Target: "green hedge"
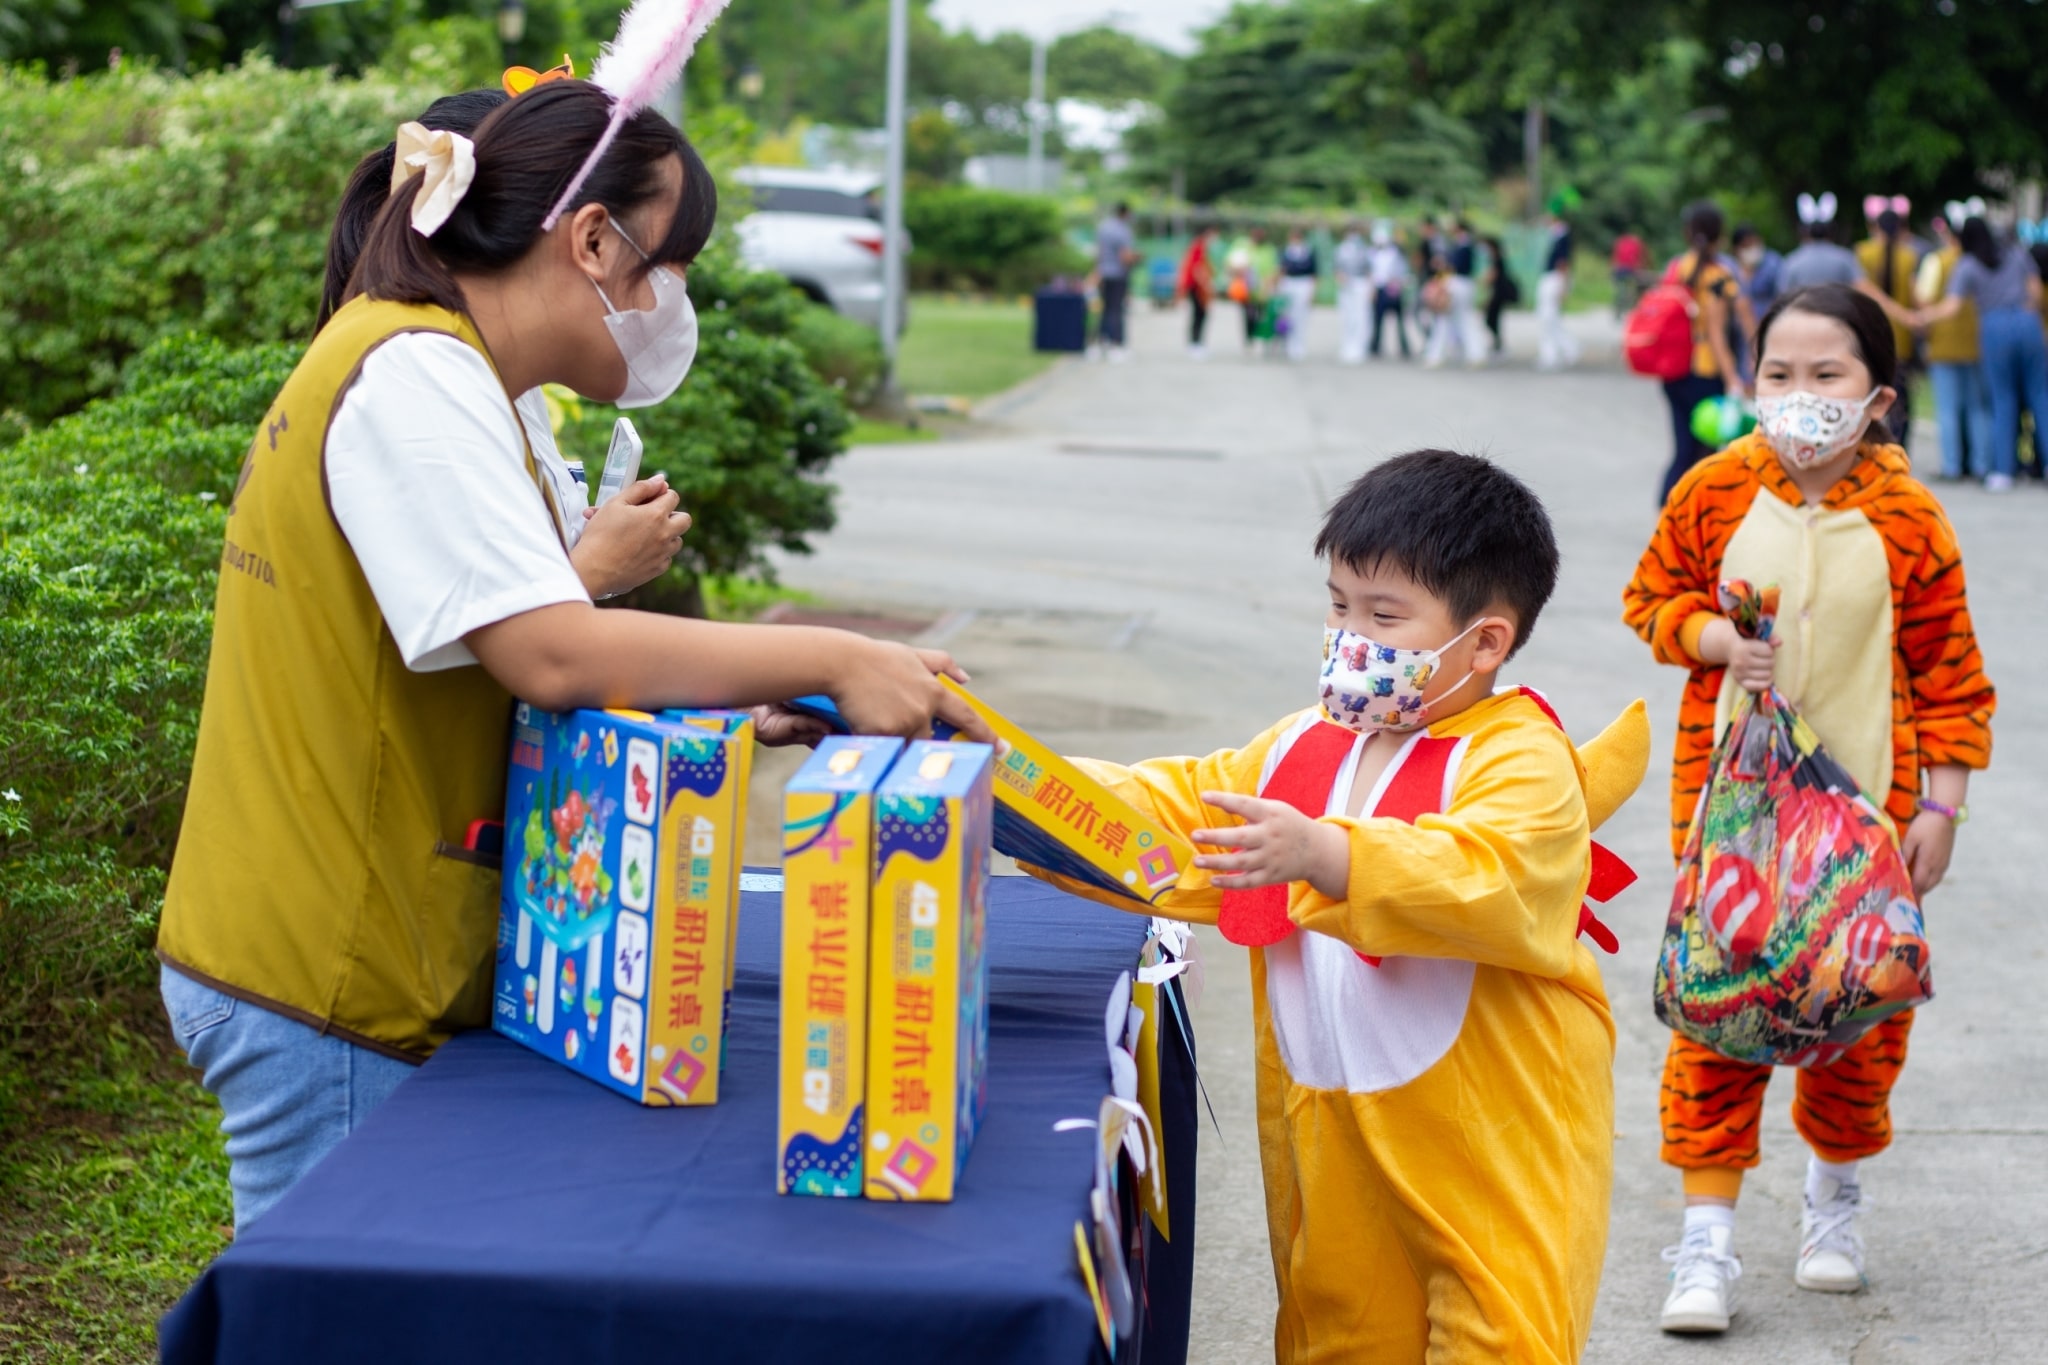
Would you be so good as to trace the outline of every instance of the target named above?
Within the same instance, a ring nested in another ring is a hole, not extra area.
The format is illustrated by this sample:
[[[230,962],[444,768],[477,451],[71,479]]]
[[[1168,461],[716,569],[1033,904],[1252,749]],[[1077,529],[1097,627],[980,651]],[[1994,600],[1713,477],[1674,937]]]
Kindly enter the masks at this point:
[[[1081,274],[1089,266],[1085,256],[1064,244],[1058,205],[1052,198],[961,187],[915,190],[905,197],[905,222],[914,243],[908,261],[913,286],[931,289],[961,289],[1016,293],[1032,291],[1059,274]]]

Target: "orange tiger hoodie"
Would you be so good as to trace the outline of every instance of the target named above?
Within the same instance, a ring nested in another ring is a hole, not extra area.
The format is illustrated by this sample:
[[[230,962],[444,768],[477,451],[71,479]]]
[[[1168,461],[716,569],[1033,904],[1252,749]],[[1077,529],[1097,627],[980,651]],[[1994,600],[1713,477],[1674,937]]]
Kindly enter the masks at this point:
[[[1963,566],[1954,531],[1935,496],[1913,477],[1903,448],[1870,442],[1817,508],[1807,506],[1763,435],[1755,432],[1695,466],[1675,487],[1623,597],[1625,622],[1650,644],[1657,660],[1690,670],[1679,714],[1672,782],[1671,832],[1674,855],[1681,853],[1718,734],[1730,717],[1738,685],[1698,656],[1699,638],[1718,613],[1716,586],[1727,578],[1780,587],[1776,685],[1862,787],[1903,828],[1915,815],[1925,768],[1949,763],[1980,770],[1989,762],[1995,693],[1983,667],[1967,603]]]

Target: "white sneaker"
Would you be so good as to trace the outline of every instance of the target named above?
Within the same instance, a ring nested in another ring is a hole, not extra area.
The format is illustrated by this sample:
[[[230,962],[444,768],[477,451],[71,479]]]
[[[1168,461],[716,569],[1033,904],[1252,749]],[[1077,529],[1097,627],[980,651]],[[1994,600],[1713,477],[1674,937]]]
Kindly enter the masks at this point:
[[[1672,1264],[1671,1287],[1661,1311],[1660,1326],[1666,1333],[1711,1334],[1726,1332],[1734,1315],[1733,1285],[1743,1272],[1739,1261],[1732,1253],[1732,1228],[1710,1227],[1690,1230],[1679,1245],[1664,1249],[1663,1259]]]
[[[1801,1289],[1831,1293],[1856,1293],[1865,1288],[1863,1242],[1855,1226],[1862,1205],[1859,1184],[1843,1184],[1830,1177],[1821,1178],[1822,1199],[1816,1200],[1810,1192],[1806,1197],[1802,1222],[1802,1242],[1794,1280]]]
[[[1986,476],[1984,480],[1984,487],[1987,492],[1999,493],[2010,492],[2015,485],[2012,476],[2000,473],[1993,473]]]

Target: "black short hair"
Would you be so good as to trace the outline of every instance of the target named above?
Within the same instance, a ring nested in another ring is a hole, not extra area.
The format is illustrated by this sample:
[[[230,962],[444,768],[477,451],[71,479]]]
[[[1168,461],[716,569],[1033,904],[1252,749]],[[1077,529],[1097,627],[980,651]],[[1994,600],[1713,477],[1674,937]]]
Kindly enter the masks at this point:
[[[1401,572],[1441,600],[1460,623],[1471,619],[1498,602],[1516,618],[1515,651],[1525,644],[1556,585],[1560,558],[1551,523],[1542,503],[1524,483],[1485,458],[1442,449],[1425,449],[1394,456],[1356,479],[1329,508],[1315,542],[1316,554],[1365,573],[1385,564]]]

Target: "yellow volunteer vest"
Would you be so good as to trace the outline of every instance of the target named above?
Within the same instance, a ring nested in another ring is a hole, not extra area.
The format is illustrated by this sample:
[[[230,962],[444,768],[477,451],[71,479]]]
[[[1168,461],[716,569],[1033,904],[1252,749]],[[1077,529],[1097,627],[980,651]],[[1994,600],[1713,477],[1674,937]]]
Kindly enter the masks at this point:
[[[1964,297],[1961,309],[1954,315],[1931,326],[1925,334],[1926,357],[1930,364],[1977,364],[1980,359],[1980,338],[1978,314],[1973,300]],[[1936,301],[1944,297],[1961,255],[1960,247],[1950,247],[1938,252],[1940,270]]]
[[[498,860],[463,849],[471,821],[503,818],[510,695],[478,665],[417,674],[406,667],[326,496],[325,441],[331,419],[369,352],[396,334],[424,331],[450,334],[485,351],[469,319],[437,307],[357,299],[339,311],[316,338],[272,405],[243,465],[228,521],[207,682],[190,788],[158,936],[158,955],[170,966],[239,997],[389,1055],[422,1060],[455,1031],[487,1023],[499,890]],[[541,482],[528,449],[527,472]]]
[[[1908,308],[1914,307],[1913,286],[1918,263],[1910,247],[1902,243],[1892,248],[1893,279],[1889,295],[1894,301]],[[1883,274],[1885,262],[1886,244],[1882,238],[1872,238],[1859,243],[1854,250],[1857,258],[1870,282],[1880,290],[1884,289]],[[1914,334],[1892,321],[1896,353],[1903,364],[1913,353]],[[1879,382],[1888,382],[1887,377],[1879,377]]]

